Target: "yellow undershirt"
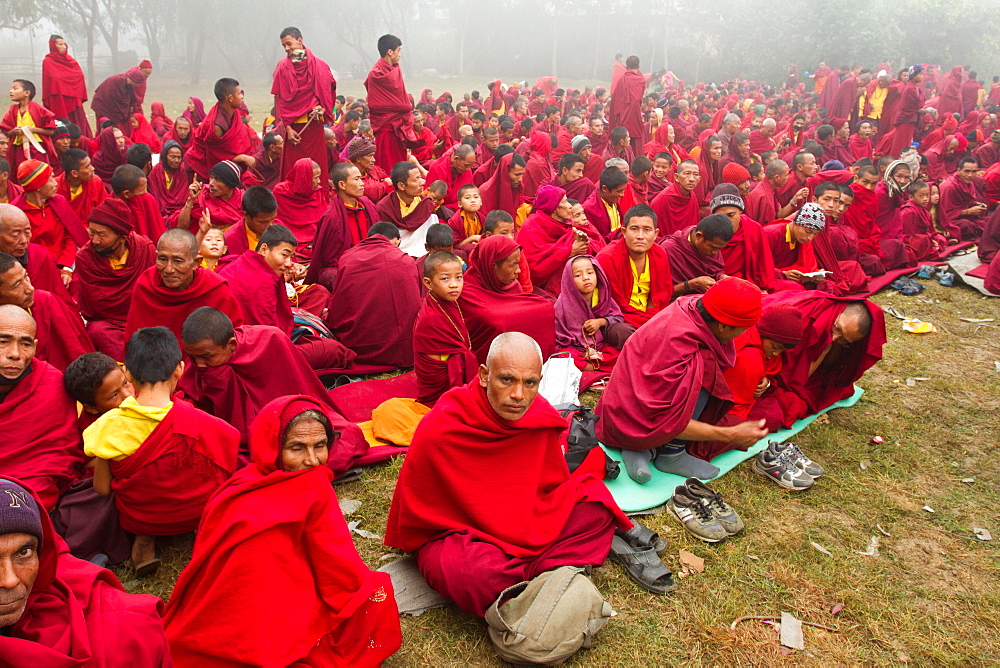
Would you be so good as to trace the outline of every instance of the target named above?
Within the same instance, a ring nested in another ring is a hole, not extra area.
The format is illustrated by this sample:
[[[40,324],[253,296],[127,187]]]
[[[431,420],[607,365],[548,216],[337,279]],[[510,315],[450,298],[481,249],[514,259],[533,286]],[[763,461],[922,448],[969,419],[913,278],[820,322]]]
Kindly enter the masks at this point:
[[[29,109],[25,109],[23,113],[19,110],[17,114],[17,119],[16,126],[20,127],[24,126],[35,127],[35,122],[30,113]],[[25,137],[23,135],[19,135],[14,138],[13,143],[15,145],[23,145],[25,141]]]
[[[617,206],[613,205],[610,205],[602,199],[602,202],[606,208],[610,221],[610,228],[612,232],[620,228],[621,226],[621,216]]]
[[[250,228],[244,225],[249,246],[249,250],[256,250],[259,242],[259,238],[257,234],[253,232]]]
[[[596,287],[592,293],[591,302],[591,307],[597,307],[599,300],[599,291]]]
[[[75,187],[76,188],[71,187],[69,191],[71,196],[69,200],[73,200],[81,194],[83,190],[82,181],[81,184]]]
[[[164,169],[165,184],[169,190],[172,186],[173,178],[170,173],[165,170]]]
[[[401,199],[399,200],[400,206],[400,210],[403,217],[407,216],[416,209],[421,200],[421,196],[415,196],[408,207]]]
[[[134,397],[127,397],[118,408],[109,411],[100,417],[84,431],[83,437],[85,454],[89,456],[109,460],[119,461],[135,453],[173,407],[172,401],[164,409],[139,405]]]
[[[482,233],[481,232],[481,225],[476,213],[471,214],[462,209],[461,216],[463,223],[463,228],[467,237]]]
[[[113,270],[119,270],[123,269],[126,265],[128,260],[129,251],[126,249],[121,258],[117,260],[111,256],[108,256],[108,258],[110,265]]]
[[[786,231],[785,240],[789,244],[789,250],[794,250],[797,244],[792,235],[792,223],[786,224]]]
[[[632,273],[633,281],[632,293],[630,297],[629,304],[632,308],[642,312],[646,311],[648,304],[648,300],[650,293],[650,263],[647,256],[642,274],[640,275],[634,262],[630,256],[630,265]]]
[[[876,86],[872,93],[868,97],[868,102],[870,109],[869,117],[875,119],[880,119],[884,103],[888,92],[888,88],[881,88]],[[859,107],[859,116],[863,115],[864,103],[864,98],[862,98]]]

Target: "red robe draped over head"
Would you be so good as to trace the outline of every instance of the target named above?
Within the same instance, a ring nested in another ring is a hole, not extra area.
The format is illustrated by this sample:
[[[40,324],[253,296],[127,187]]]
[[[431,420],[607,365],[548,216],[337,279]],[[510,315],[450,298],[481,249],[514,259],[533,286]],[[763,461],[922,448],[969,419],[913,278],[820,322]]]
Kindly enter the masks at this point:
[[[240,470],[208,501],[195,543],[191,560],[177,580],[164,621],[173,657],[181,665],[209,667],[240,665],[375,666],[393,654],[402,644],[398,615],[389,574],[369,570],[357,553],[333,489],[329,470],[322,466],[290,472],[277,469],[289,420],[307,409],[329,414],[333,411],[307,396],[282,396],[267,405],[253,424],[251,446],[254,462]],[[257,608],[262,595],[280,597],[284,605]],[[340,446],[338,441],[330,440],[331,454]]]
[[[120,166],[126,164],[126,150],[118,146],[114,133],[115,127],[109,126],[101,130],[96,139],[97,148],[92,155],[92,165],[98,177],[109,183],[115,169]]]
[[[832,343],[833,323],[848,303],[855,301],[819,291],[783,292],[764,296],[764,308],[775,304],[786,303],[798,308],[804,316],[803,338],[798,346],[784,353],[783,369],[775,378],[775,395],[784,412],[783,427],[789,427],[797,420],[815,413],[853,394],[855,382],[882,357],[882,347],[886,341],[884,314],[878,306],[867,300],[862,300],[872,317],[871,333],[866,339],[847,348],[841,348],[839,358],[830,366],[824,362],[810,377],[808,368]]]
[[[182,401],[176,401],[166,415],[134,453],[119,461],[109,460],[112,476],[111,485],[122,528],[131,533],[143,535],[174,535],[197,530],[206,502],[236,469],[239,434],[232,426]],[[100,429],[100,419],[88,429]]]
[[[14,666],[147,666],[151,668],[169,668],[174,666],[163,630],[162,601],[155,596],[127,593],[112,572],[71,555],[65,541],[54,531],[50,517],[44,511],[41,515],[42,532],[38,571],[22,617],[0,637],[0,664]],[[17,484],[27,487],[23,481],[13,480]],[[39,496],[34,496],[35,504],[40,502]]]
[[[299,119],[309,114],[315,106],[321,106],[328,118],[332,120],[336,90],[336,82],[328,64],[314,55],[310,49],[306,48],[306,59],[297,63],[286,57],[279,61],[274,71],[271,92],[274,96],[276,117],[286,128],[297,124],[301,139],[298,145],[286,141],[282,159],[282,175],[286,174],[291,168],[295,161],[302,157],[309,157],[321,167],[321,183],[327,183],[329,178],[325,139],[322,122],[316,120],[305,129],[305,122],[298,123]]]
[[[125,329],[125,342],[137,329],[154,326],[166,326],[181,342],[181,331],[185,318],[198,307],[207,306],[219,309],[228,315],[235,326],[243,325],[243,318],[238,304],[232,295],[225,280],[215,273],[199,268],[194,269],[194,278],[189,286],[181,290],[170,289],[165,286],[155,266],[144,271],[136,281]]]
[[[70,207],[76,214],[82,226],[86,226],[91,210],[110,196],[101,179],[95,174],[90,180],[82,182],[80,193],[73,197],[64,173],[56,177],[57,185],[57,194],[61,195],[68,203]]]
[[[398,368],[413,366],[412,334],[415,319],[420,307],[420,294],[414,271],[413,259],[382,235],[373,235],[342,254],[338,264],[338,277],[331,298],[326,322],[337,339],[358,354],[357,363],[394,366]]]
[[[708,276],[718,280],[723,273],[723,256],[719,254],[715,256],[704,256],[700,254],[690,239],[695,227],[690,227],[680,230],[665,238],[660,244],[667,253],[670,264],[671,277],[675,284],[703,276]]]
[[[84,464],[88,458],[84,455],[77,418],[76,402],[65,392],[62,371],[36,357],[30,363],[30,369],[0,401],[0,429],[4,434],[4,446],[0,455],[0,468],[5,478],[16,477],[37,494],[46,510],[50,511],[54,508],[61,493],[83,476]],[[0,637],[0,648],[5,640]]]
[[[239,431],[244,449],[248,441],[253,420],[265,405],[279,397],[292,394],[305,394],[325,405],[333,427],[341,436],[332,450],[327,465],[337,478],[355,465],[356,460],[368,452],[369,447],[358,427],[336,414],[327,390],[287,335],[275,327],[260,325],[245,325],[235,328],[236,348],[228,360],[220,366],[200,367],[188,364],[177,388],[198,407],[230,424]]]
[[[710,139],[715,133],[707,130],[701,133],[699,140],[699,146],[701,150],[696,160],[699,167],[700,178],[692,193],[698,203],[698,207],[707,207],[715,187],[719,183],[723,182],[722,175],[722,160],[712,160],[709,149]]]
[[[740,224],[729,243],[720,253],[723,259],[723,272],[727,275],[739,277],[752,282],[763,291],[769,291],[773,289],[776,276],[774,262],[770,249],[763,236],[763,228],[758,222],[750,218],[745,214],[741,214]]]
[[[171,148],[176,147],[180,148],[176,142],[168,139],[164,144],[159,164],[155,165],[147,176],[148,192],[157,200],[162,218],[171,219],[176,212],[183,208],[190,191],[186,170],[182,166],[173,172],[168,172],[165,167],[165,154]],[[169,175],[170,183],[166,182]]]
[[[187,229],[193,233],[197,233],[202,212],[207,208],[210,214],[212,226],[224,229],[243,221],[242,202],[242,198],[245,191],[238,187],[232,189],[232,194],[226,199],[210,195],[209,185],[205,184],[195,200],[191,210],[190,221]],[[170,218],[169,227],[178,227],[181,210],[177,210]]]
[[[643,95],[646,85],[645,77],[637,70],[626,69],[617,80],[610,91],[611,99],[608,109],[608,120],[610,128],[625,127],[628,131],[631,138],[641,141],[644,136],[644,130],[642,116],[642,109]]]
[[[190,99],[191,103],[194,108],[193,110],[186,108],[182,114],[182,117],[187,118],[190,122],[192,127],[192,131],[200,125],[206,119],[206,113],[204,109],[204,103],[200,98],[192,96]]]
[[[625,321],[636,327],[640,327],[668,305],[672,298],[674,285],[670,271],[669,259],[665,250],[657,244],[652,245],[646,255],[646,260],[650,268],[650,291],[646,311],[640,311],[630,305],[634,278],[628,249],[623,238],[619,238],[611,243],[597,255],[597,260],[607,275],[614,299],[622,311]]]
[[[561,435],[566,429],[566,422],[543,397],[537,395],[525,414],[516,420],[504,420],[495,412],[477,378],[446,393],[422,420],[416,432],[397,482],[386,530],[385,544],[409,552],[415,552],[428,542],[449,532],[465,531],[517,558],[540,554],[555,542],[577,504],[586,500],[600,503],[612,513],[621,529],[631,526],[602,482],[590,475],[570,476],[562,450]]]
[[[417,401],[426,405],[432,405],[449,389],[468,383],[475,378],[479,366],[471,347],[471,341],[461,309],[456,302],[442,300],[429,293],[423,303],[415,321],[413,339],[414,361],[417,383]]]
[[[44,107],[50,110],[55,117],[68,119],[79,127],[83,137],[93,136],[85,111],[82,106],[88,97],[85,79],[80,65],[68,52],[60,53],[56,47],[54,39],[49,38],[49,52],[45,56],[42,63],[42,98]]]
[[[675,181],[662,191],[652,200],[650,204],[657,216],[658,236],[665,236],[690,226],[695,225],[700,221],[699,206],[699,201],[694,191],[689,192],[682,189]]]
[[[509,175],[514,153],[510,153],[502,156],[492,175],[480,186],[480,192],[482,199],[482,211],[489,212],[495,210],[502,210],[515,217],[522,200],[522,190],[519,186],[516,190],[511,186]]]
[[[295,236],[298,241],[295,258],[299,261],[308,261],[312,255],[317,224],[327,207],[322,188],[315,188],[313,182],[313,161],[308,158],[301,158],[295,164],[283,180],[274,187],[273,192],[278,205],[278,218]]]
[[[764,136],[760,129],[750,131],[749,138],[750,143],[749,148],[752,154],[760,155],[764,152],[775,149],[775,144],[773,136]]]
[[[133,144],[138,143],[144,143],[150,148],[153,153],[158,153],[161,148],[161,141],[144,115],[138,112],[132,114],[132,118],[136,119],[139,127],[133,128],[130,138]]]
[[[736,361],[733,343],[720,343],[696,307],[702,296],[692,295],[680,298],[635,332],[618,358],[610,380],[596,407],[598,437],[602,443],[623,449],[638,450],[657,448],[671,441],[686,428],[693,415],[701,389],[708,390],[710,398],[699,418],[701,422],[716,424],[732,405],[731,394],[722,372]]]
[[[37,324],[37,345],[35,355],[37,359],[47,361],[62,372],[79,355],[96,350],[86,332],[83,322],[78,311],[51,293],[36,288],[34,295],[34,305],[29,309]]]
[[[209,110],[205,119],[192,132],[190,145],[185,154],[185,162],[192,171],[200,177],[203,182],[207,182],[210,170],[219,162],[229,160],[240,154],[250,155],[255,151],[248,137],[242,118],[244,113],[237,109],[233,110],[228,127],[221,137],[215,134],[216,123],[226,123],[218,103]]]
[[[464,288],[458,303],[463,312],[471,339],[472,348],[481,363],[485,362],[489,347],[495,337],[503,332],[518,331],[532,337],[540,346],[545,358],[555,350],[554,308],[551,302],[540,296],[523,293],[517,279],[506,285],[501,284],[496,276],[495,265],[507,258],[520,248],[517,243],[508,237],[494,235],[482,239],[470,255],[469,268],[465,276]]]
[[[174,123],[172,119],[167,116],[162,102],[152,102],[150,109],[150,124],[156,134],[162,140],[164,136],[169,134],[173,128]]]
[[[334,194],[330,203],[321,216],[317,224],[310,265],[305,280],[306,284],[320,283],[329,288],[333,286],[339,261],[344,252],[356,244],[355,234],[359,241],[364,238],[369,228],[377,222],[386,218],[380,217],[373,202],[364,196],[358,198],[359,207],[355,209],[348,209],[339,195]],[[432,200],[426,199],[416,208],[427,212],[420,224],[424,223],[433,212],[434,206]],[[398,207],[398,199],[394,192],[380,202],[380,208],[383,203],[396,202],[397,218],[401,217]]]
[[[293,316],[290,303],[287,297],[284,279],[268,265],[263,256],[255,250],[247,250],[218,271],[218,275],[226,280],[230,291],[238,304],[245,323],[249,325],[268,325],[276,327],[290,337],[293,330]]]
[[[563,269],[572,254],[572,248],[579,232],[585,233],[588,238],[588,254],[595,255],[606,245],[603,236],[592,224],[582,227],[575,226],[571,220],[556,221],[551,215],[563,195],[561,188],[545,187],[558,192],[554,205],[547,204],[544,210],[535,210],[526,220],[518,234],[517,240],[528,259],[533,283],[552,295],[557,295],[561,292],[562,275]],[[536,198],[536,207],[540,199]]]
[[[156,198],[148,192],[144,192],[124,200],[129,206],[135,232],[150,239],[155,244],[165,230],[165,226],[163,216],[160,210],[160,205]],[[222,224],[217,222],[213,220],[213,224]]]
[[[414,129],[413,106],[411,97],[407,94],[400,65],[391,65],[383,58],[379,58],[372,67],[364,83],[366,89],[369,114],[375,136],[376,154],[376,163],[389,170],[398,162],[407,160],[406,148],[417,148],[419,144]]]

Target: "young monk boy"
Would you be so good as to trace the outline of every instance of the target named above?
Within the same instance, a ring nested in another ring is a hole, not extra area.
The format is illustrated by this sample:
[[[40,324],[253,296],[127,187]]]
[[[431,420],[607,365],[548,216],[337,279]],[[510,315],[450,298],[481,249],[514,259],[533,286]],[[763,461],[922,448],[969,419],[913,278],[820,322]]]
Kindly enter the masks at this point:
[[[92,352],[81,355],[68,366],[63,377],[64,385],[69,395],[83,407],[83,413],[80,418],[82,428],[88,426],[100,416],[112,409],[118,408],[125,399],[134,396],[134,388],[116,361],[106,354],[98,352]]]
[[[445,199],[447,195],[448,187],[447,183],[442,180],[437,180],[427,185],[427,197],[434,203],[435,207],[434,213],[443,221],[448,221],[454,212],[449,208],[444,206]]]
[[[483,219],[480,213],[482,205],[482,198],[478,188],[472,184],[465,184],[458,190],[458,198],[459,210],[449,219],[448,223],[454,231],[454,245],[469,253],[481,237],[483,229]]]
[[[84,432],[84,452],[95,459],[94,490],[105,497],[114,492],[122,528],[136,535],[131,554],[137,578],[156,573],[161,562],[155,558],[155,536],[185,533],[196,529],[207,500],[235,470],[240,437],[234,427],[183,402],[174,403],[171,399],[184,368],[179,343],[173,333],[165,327],[150,327],[136,331],[125,346],[125,375],[135,388],[136,396],[128,397],[116,408],[109,410]]]
[[[148,192],[148,180],[142,169],[133,165],[121,165],[115,169],[110,182],[115,197],[126,202],[131,210],[134,229],[139,234],[147,237],[155,244],[165,230],[163,218],[159,208],[159,204],[155,197]]]
[[[948,246],[948,240],[941,234],[937,233],[930,213],[931,195],[931,186],[919,180],[910,184],[908,191],[908,201],[899,209],[899,216],[904,235],[904,241],[908,258],[912,263],[929,260],[936,260]]]
[[[428,293],[414,323],[414,366],[417,379],[417,401],[431,406],[447,390],[470,382],[478,367],[461,309],[457,302],[463,287],[463,263],[454,253],[437,251],[429,254],[425,260],[422,282]]]
[[[217,271],[219,261],[227,252],[227,246],[225,242],[223,230],[217,227],[212,227],[206,232],[199,245],[200,266],[211,271]]]

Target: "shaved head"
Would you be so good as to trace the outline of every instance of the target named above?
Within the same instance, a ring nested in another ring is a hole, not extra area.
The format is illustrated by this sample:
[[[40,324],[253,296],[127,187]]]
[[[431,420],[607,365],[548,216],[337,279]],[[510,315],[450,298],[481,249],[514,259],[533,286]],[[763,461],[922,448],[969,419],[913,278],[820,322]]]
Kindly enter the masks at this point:
[[[18,258],[22,257],[26,254],[31,238],[31,224],[26,214],[18,207],[5,203],[0,205],[0,252],[6,253]]]
[[[17,305],[0,305],[0,398],[7,393],[25,374],[36,350],[36,322],[28,312]]]
[[[542,375],[542,367],[543,359],[540,347],[531,337],[519,332],[508,332],[497,336],[491,344],[486,364],[480,366],[479,375],[480,385],[484,388],[491,407],[502,419],[511,421],[519,419],[529,410],[537,395]]]
[[[19,223],[28,221],[28,217],[20,208],[8,203],[0,203],[0,232],[4,231],[12,223]]]
[[[14,305],[5,304],[0,306],[0,329],[10,324],[24,324],[29,326],[33,336],[36,331],[36,322],[32,315],[26,310],[18,306]]]

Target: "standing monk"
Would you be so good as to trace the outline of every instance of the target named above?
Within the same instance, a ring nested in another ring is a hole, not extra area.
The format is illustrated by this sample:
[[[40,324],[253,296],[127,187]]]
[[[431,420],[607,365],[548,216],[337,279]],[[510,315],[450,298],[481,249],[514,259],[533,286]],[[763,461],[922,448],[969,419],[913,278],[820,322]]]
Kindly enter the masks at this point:
[[[113,122],[126,136],[130,136],[131,132],[130,118],[134,108],[138,106],[141,112],[141,100],[135,91],[138,86],[145,87],[145,76],[139,68],[132,68],[126,72],[110,76],[98,86],[91,101],[91,106],[98,119],[104,117]]]
[[[321,183],[328,183],[328,165],[326,144],[323,126],[326,116],[332,124],[336,87],[336,83],[329,66],[304,46],[300,30],[294,27],[288,27],[281,32],[280,39],[287,56],[279,62],[274,72],[271,92],[275,97],[275,117],[284,125],[287,142],[282,155],[281,172],[283,178],[299,158],[310,158],[321,167]]]
[[[642,108],[643,94],[646,84],[645,79],[639,70],[639,60],[637,56],[629,56],[625,63],[626,69],[612,87],[608,116],[610,127],[624,127],[628,130],[634,155],[640,155],[644,142],[645,134],[642,117]]]
[[[51,111],[34,101],[36,94],[35,84],[23,79],[15,79],[12,84],[9,93],[12,104],[0,122],[0,132],[6,135],[10,142],[10,147],[7,158],[12,170],[16,173],[20,163],[33,157],[47,162],[56,154],[51,140],[55,127],[55,117]],[[43,152],[35,151],[24,131],[29,131],[43,148]]]
[[[66,118],[80,128],[83,137],[91,137],[92,133],[87,117],[82,105],[88,98],[84,75],[78,61],[68,54],[68,45],[62,36],[53,34],[49,39],[49,53],[45,55],[42,65],[43,104],[58,118]]]
[[[406,91],[399,63],[401,56],[402,41],[394,35],[387,34],[380,37],[378,41],[379,60],[374,64],[364,83],[368,93],[369,111],[375,138],[377,164],[388,166],[407,159],[407,149],[420,146],[415,132],[411,100]]]

